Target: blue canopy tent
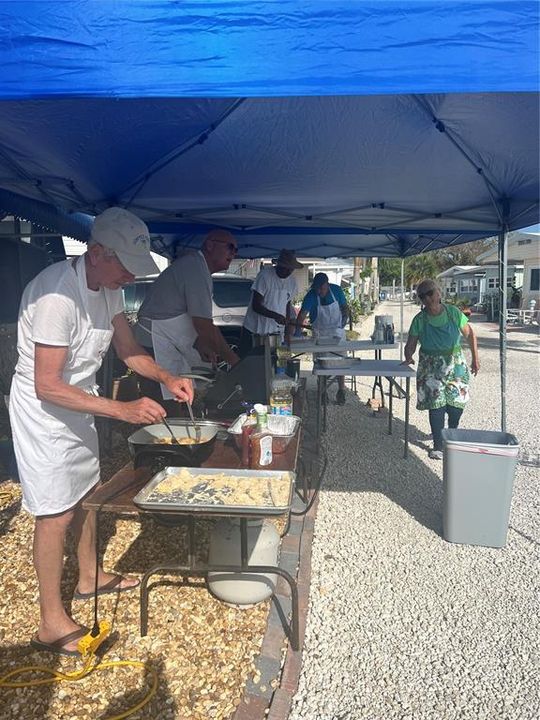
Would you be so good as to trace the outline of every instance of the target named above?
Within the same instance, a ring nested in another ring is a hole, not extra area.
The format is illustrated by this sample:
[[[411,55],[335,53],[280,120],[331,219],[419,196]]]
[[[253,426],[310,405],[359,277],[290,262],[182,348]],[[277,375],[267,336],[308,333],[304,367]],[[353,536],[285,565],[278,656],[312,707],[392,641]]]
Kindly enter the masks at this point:
[[[505,232],[536,223],[539,215],[538,5],[536,1],[485,0],[458,2],[435,0],[313,0],[306,2],[231,0],[174,3],[163,0],[99,2],[42,1],[0,3],[0,211],[13,212],[52,230],[87,239],[92,215],[112,204],[125,204],[150,224],[156,249],[166,253],[171,244],[196,244],[209,226],[229,226],[238,236],[242,257],[272,256],[284,245],[305,256],[405,256],[496,234],[501,236],[501,268],[505,268]]]

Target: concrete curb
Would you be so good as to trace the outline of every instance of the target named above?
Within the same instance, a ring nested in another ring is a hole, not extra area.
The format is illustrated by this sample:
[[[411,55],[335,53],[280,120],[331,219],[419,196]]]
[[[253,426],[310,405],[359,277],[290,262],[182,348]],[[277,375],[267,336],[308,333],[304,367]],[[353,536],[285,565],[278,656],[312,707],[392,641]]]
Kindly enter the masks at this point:
[[[279,577],[260,652],[255,662],[257,682],[250,678],[246,684],[241,701],[231,720],[286,720],[289,714],[293,698],[298,686],[302,662],[302,653],[310,591],[312,546],[318,502],[318,496],[306,515],[292,515],[289,530],[282,539],[279,566],[288,571],[297,581],[299,601],[299,649],[295,651],[286,643],[291,607],[290,591],[287,583]],[[319,471],[316,442],[310,426],[315,423],[315,417],[309,417],[304,427],[303,443],[300,462],[308,479],[315,479]],[[298,512],[305,508],[303,503],[297,495],[293,503],[293,511]]]

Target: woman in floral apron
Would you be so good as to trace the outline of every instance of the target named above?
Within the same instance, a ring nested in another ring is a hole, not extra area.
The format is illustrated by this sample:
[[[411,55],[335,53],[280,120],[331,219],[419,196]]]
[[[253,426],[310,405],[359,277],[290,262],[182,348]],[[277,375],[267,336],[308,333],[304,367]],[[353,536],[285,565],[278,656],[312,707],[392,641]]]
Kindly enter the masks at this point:
[[[455,306],[441,303],[441,292],[433,280],[424,280],[418,285],[417,294],[423,305],[423,310],[413,318],[405,348],[405,363],[414,364],[413,356],[419,342],[420,347],[417,377],[417,410],[429,410],[429,417],[433,438],[433,448],[428,455],[433,459],[442,459],[442,432],[445,422],[445,415],[448,414],[448,424],[450,428],[457,428],[464,408],[469,399],[470,374],[461,345],[461,336],[467,337],[472,355],[471,371],[474,375],[478,373],[480,366],[475,335],[465,315]]]

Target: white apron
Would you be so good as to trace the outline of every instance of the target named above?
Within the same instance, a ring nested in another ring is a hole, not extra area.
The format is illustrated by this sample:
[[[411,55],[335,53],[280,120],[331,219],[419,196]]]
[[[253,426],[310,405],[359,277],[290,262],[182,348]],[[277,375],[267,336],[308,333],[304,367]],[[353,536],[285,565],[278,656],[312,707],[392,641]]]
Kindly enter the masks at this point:
[[[317,301],[318,305],[316,318],[312,325],[318,336],[325,337],[329,337],[333,335],[343,337],[344,334],[341,327],[342,319],[341,309],[331,290],[329,290],[333,300],[330,304],[323,306],[320,301],[320,298],[317,294]],[[315,353],[314,356],[316,360],[321,355],[326,353]]]
[[[204,365],[200,355],[192,345],[198,337],[191,318],[186,312],[177,316],[168,319],[150,320],[146,318],[141,318],[142,322],[138,321],[141,328],[151,333],[154,353],[157,364],[175,376],[179,376],[191,372],[191,368],[196,365]],[[161,392],[164,400],[176,399],[174,395],[161,383]],[[151,323],[151,331],[144,326]]]
[[[93,415],[76,412],[38,399],[35,394],[34,379],[16,373],[13,379],[10,400],[10,420],[13,432],[14,446],[23,494],[23,508],[36,516],[57,514],[73,508],[84,495],[99,481],[99,463],[98,440]],[[78,386],[90,394],[97,394],[96,375],[111,342],[113,330],[94,329],[88,313],[86,274],[83,256],[75,266],[81,303],[84,309],[81,331],[84,338],[70,373],[69,384]]]
[[[341,309],[331,290],[328,290],[332,298],[332,303],[323,306],[320,301],[320,298],[317,294],[317,315],[315,320],[312,324],[312,328],[321,336],[325,336],[340,335],[342,320],[342,316]]]

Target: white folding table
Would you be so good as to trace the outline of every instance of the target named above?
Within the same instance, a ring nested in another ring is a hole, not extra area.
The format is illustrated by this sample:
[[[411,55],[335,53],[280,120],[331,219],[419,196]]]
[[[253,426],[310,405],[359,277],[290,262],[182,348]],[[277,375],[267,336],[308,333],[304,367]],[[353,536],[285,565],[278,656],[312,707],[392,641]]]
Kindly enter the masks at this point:
[[[319,345],[310,338],[303,340],[291,340],[290,344],[290,348],[294,358],[298,357],[305,353],[315,353],[342,354],[351,352],[353,356],[356,351],[360,352],[365,351],[374,351],[375,356],[375,360],[381,360],[383,350],[388,350],[395,349],[399,347],[398,343],[375,343],[370,340],[344,341],[330,345]],[[385,403],[381,376],[375,376],[372,391],[372,398],[375,397],[376,389],[378,386],[381,396],[381,403],[384,408]],[[351,388],[356,392],[356,382]],[[350,375],[353,379],[355,375]],[[345,375],[350,376],[346,372]]]
[[[384,377],[389,381],[389,416],[388,433],[392,435],[393,403],[393,387],[399,388],[399,393],[404,394],[405,402],[405,414],[404,457],[406,458],[408,453],[409,410],[410,398],[410,379],[416,376],[416,371],[411,367],[397,360],[367,360],[351,358],[350,367],[323,369],[318,362],[314,363],[313,373],[317,378],[317,437],[320,438],[321,431],[326,433],[327,413],[327,388],[328,378],[333,376]],[[405,392],[395,383],[396,378],[406,378]]]

